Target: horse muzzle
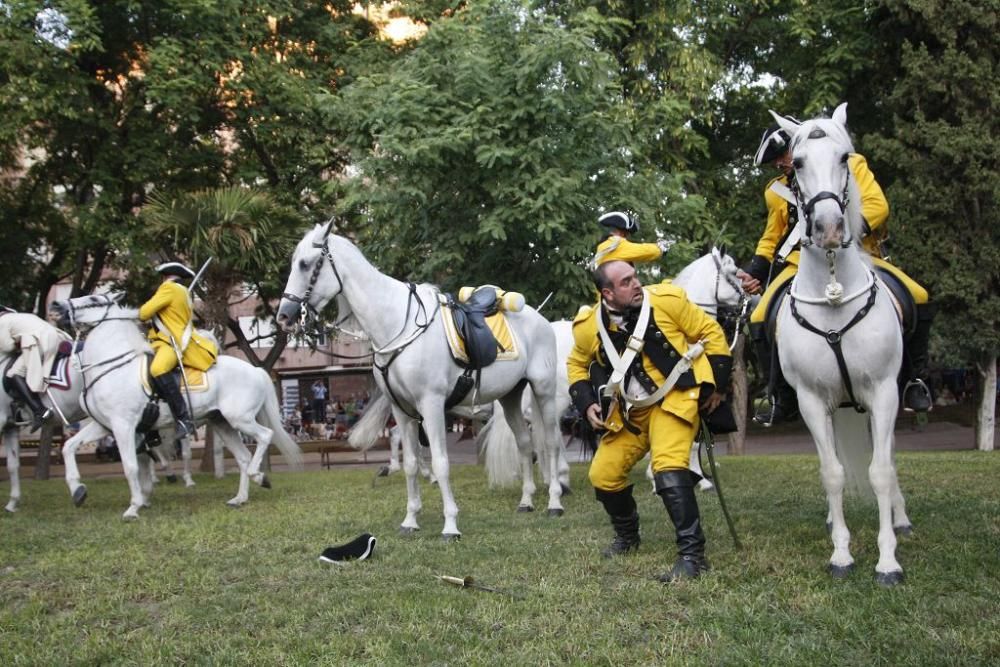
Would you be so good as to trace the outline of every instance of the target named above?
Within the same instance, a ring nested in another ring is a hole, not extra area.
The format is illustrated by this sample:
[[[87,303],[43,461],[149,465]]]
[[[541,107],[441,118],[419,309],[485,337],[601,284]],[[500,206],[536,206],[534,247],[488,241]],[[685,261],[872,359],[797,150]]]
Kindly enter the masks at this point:
[[[298,322],[302,309],[301,304],[290,300],[286,298],[282,298],[280,302],[276,319],[279,325],[286,332],[294,330]]]

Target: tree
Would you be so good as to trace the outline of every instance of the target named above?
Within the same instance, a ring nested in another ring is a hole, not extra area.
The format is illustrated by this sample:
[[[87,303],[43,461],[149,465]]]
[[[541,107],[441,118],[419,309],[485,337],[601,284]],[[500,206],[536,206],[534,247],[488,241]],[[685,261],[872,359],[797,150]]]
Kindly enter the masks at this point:
[[[600,210],[624,207],[637,211],[647,228],[670,232],[672,225],[698,215],[701,199],[684,196],[680,177],[662,171],[646,157],[640,137],[632,134],[631,107],[623,98],[615,59],[598,47],[597,38],[618,28],[592,10],[579,13],[569,25],[542,11],[532,11],[516,1],[479,2],[433,23],[427,35],[383,74],[361,78],[326,105],[335,132],[350,136],[359,174],[347,184],[341,210],[367,223],[359,228],[359,239],[388,273],[417,280],[432,280],[451,290],[467,283],[491,283],[526,292],[529,302],[538,303],[551,291],[555,294],[548,311],[566,316],[592,297],[584,265],[599,239],[595,222]]]
[[[345,166],[338,140],[321,128],[315,105],[315,90],[337,91],[347,81],[393,52],[375,37],[375,28],[345,0],[286,2],[279,0],[165,0],[156,2],[69,0],[55,4],[8,0],[0,13],[0,160],[1,246],[14,260],[0,265],[0,297],[18,306],[43,308],[48,288],[60,278],[71,277],[74,295],[91,291],[109,266],[127,270],[144,265],[146,258],[135,256],[135,238],[142,234],[136,215],[152,192],[172,193],[230,186],[261,186],[278,202],[319,218],[333,206],[322,184]]]
[[[908,269],[927,286],[940,310],[937,322],[948,322],[946,330],[939,325],[937,354],[950,350],[947,356],[959,363],[970,359],[980,372],[980,409],[977,421],[977,445],[982,449],[993,449],[996,391],[996,365],[1000,342],[1000,176],[1000,124],[996,118],[1000,100],[996,3],[988,0],[970,0],[960,3],[888,0],[880,29],[899,41],[901,75],[884,102],[893,122],[873,143],[877,157],[895,168],[896,178],[887,191],[893,206],[893,248],[906,256]]]
[[[256,314],[261,319],[275,315],[269,302],[280,293],[281,286],[277,282],[297,241],[302,219],[292,209],[278,204],[267,193],[244,188],[223,188],[219,189],[182,193],[173,197],[155,194],[142,213],[147,241],[153,246],[182,249],[177,255],[195,268],[211,258],[199,287],[203,301],[202,317],[207,325],[213,328],[218,339],[223,341],[226,329],[235,337],[235,344],[253,364],[270,370],[285,348],[287,337],[283,330],[277,330],[275,343],[262,360],[229,310],[234,301],[245,299],[248,286],[261,299]]]

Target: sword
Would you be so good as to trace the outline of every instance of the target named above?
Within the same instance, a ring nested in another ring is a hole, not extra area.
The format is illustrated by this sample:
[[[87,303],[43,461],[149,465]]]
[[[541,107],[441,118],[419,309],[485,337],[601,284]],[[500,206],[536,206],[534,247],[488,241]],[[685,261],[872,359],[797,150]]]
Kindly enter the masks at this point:
[[[196,274],[188,288],[189,291],[192,291],[204,273],[210,263],[212,262],[213,258],[211,255],[204,263]]]
[[[736,549],[741,550],[742,546],[737,535],[734,525],[725,502],[714,456],[714,439],[710,431],[704,421],[701,422],[701,431],[702,443],[707,451],[711,472],[712,470],[712,480],[716,488],[716,492],[730,533]]]

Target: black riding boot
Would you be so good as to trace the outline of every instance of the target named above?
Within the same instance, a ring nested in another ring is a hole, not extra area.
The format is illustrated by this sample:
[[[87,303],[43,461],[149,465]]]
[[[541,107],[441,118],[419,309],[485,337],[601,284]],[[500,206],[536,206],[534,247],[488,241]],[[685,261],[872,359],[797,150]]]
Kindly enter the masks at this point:
[[[670,571],[657,577],[662,582],[667,583],[687,578],[694,578],[710,568],[705,556],[705,537],[700,524],[700,516],[694,488],[695,476],[688,470],[677,469],[658,472],[653,476],[656,491],[661,497],[675,528],[678,551],[678,558]]]
[[[754,421],[763,426],[768,427],[783,421],[792,421],[798,417],[797,399],[794,391],[786,381],[781,370],[776,351],[766,338],[765,324],[750,324],[750,335],[754,344],[762,379],[766,380],[769,406],[758,410],[754,416]]]
[[[908,381],[903,391],[903,403],[905,411],[922,412],[931,411],[933,404],[930,392],[925,380],[927,376],[928,354],[930,331],[935,309],[929,304],[917,305],[917,320],[915,328],[906,343],[906,354],[908,361]]]
[[[23,402],[33,412],[33,419],[30,428],[30,432],[33,433],[39,430],[45,420],[51,416],[52,412],[51,408],[46,408],[43,404],[38,394],[31,390],[28,385],[25,377],[18,375],[7,376],[10,384]]]
[[[611,544],[600,552],[603,557],[608,558],[629,553],[638,549],[640,543],[639,524],[639,517],[632,493],[633,484],[621,491],[612,492],[595,489],[596,499],[602,503],[609,516],[615,532],[615,538]]]
[[[152,378],[154,386],[159,396],[167,403],[176,423],[176,438],[180,439],[194,434],[195,426],[189,413],[187,404],[181,391],[178,379],[179,371],[175,370]]]

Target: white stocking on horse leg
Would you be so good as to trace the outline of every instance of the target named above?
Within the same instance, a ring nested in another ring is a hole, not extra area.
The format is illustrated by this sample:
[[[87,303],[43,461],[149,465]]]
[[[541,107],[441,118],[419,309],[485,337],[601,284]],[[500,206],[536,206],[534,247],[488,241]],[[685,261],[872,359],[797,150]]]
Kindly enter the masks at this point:
[[[450,466],[446,444],[446,432],[443,410],[439,402],[437,410],[425,406],[421,406],[424,415],[429,415],[424,419],[423,426],[430,446],[432,469],[437,480],[442,499],[444,518],[444,526],[442,530],[442,537],[446,540],[457,539],[462,535],[457,526],[457,516],[459,511],[450,486]]]
[[[16,512],[21,496],[19,466],[19,436],[17,428],[9,427],[3,430],[3,442],[6,452],[8,473],[10,480],[10,497],[8,502],[5,507],[6,512]]]
[[[80,482],[80,475],[76,459],[76,451],[81,443],[95,441],[108,434],[108,430],[93,420],[86,422],[79,432],[64,442],[62,449],[65,468],[65,477],[74,505],[79,506],[84,502],[87,494],[86,486]]]
[[[395,417],[401,431],[402,439],[402,447],[403,467],[407,488],[407,512],[400,529],[401,534],[411,534],[420,529],[417,518],[422,508],[419,485],[417,477],[418,471],[417,447],[419,447],[417,431],[418,427],[416,422],[397,413]]]
[[[522,486],[522,494],[517,507],[517,512],[534,512],[533,497],[536,490],[532,460],[533,449],[532,440],[522,413],[520,392],[515,392],[517,396],[509,395],[500,399],[504,417],[514,436],[518,448]]]
[[[820,462],[821,479],[827,494],[831,538],[834,548],[830,561],[830,571],[836,577],[843,577],[853,568],[854,560],[849,551],[850,534],[845,521],[843,510],[843,496],[845,481],[845,470],[836,455],[832,418],[827,412],[826,406],[812,396],[800,393],[800,411],[815,441]]]
[[[146,501],[140,485],[138,463],[135,448],[134,424],[115,424],[113,428],[121,459],[122,467],[131,493],[130,504],[127,510],[123,513],[122,518],[126,520],[137,519],[139,515],[139,511]]]
[[[872,404],[871,419],[874,452],[869,471],[869,480],[876,495],[879,512],[879,531],[878,536],[879,560],[876,566],[876,577],[879,584],[892,585],[902,582],[903,571],[895,556],[897,540],[893,527],[893,492],[899,494],[898,484],[892,459],[894,418],[898,404],[894,384],[889,391],[882,392]],[[889,409],[893,418],[889,419],[880,416],[889,414]]]

